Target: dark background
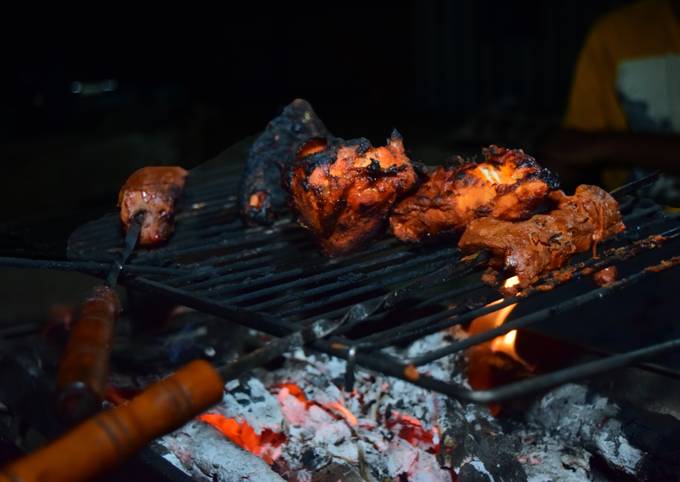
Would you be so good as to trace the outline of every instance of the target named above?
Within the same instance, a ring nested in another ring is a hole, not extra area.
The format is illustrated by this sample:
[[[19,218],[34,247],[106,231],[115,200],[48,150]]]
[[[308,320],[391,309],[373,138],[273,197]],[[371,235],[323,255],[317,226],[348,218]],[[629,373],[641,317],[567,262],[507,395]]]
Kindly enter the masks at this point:
[[[110,4],[101,13],[70,24],[47,20],[50,27],[17,28],[5,43],[0,91],[0,153],[5,179],[0,214],[0,248],[6,253],[20,246],[27,254],[44,249],[55,249],[76,224],[115,207],[117,189],[135,168],[162,163],[191,167],[206,160],[234,142],[261,129],[294,97],[307,98],[330,129],[341,137],[365,136],[380,143],[394,126],[401,131],[414,158],[431,163],[490,142],[524,148],[531,152],[546,132],[557,126],[565,106],[573,67],[587,30],[598,16],[624,2],[611,0],[558,2],[524,1],[511,2],[438,0],[427,2],[329,2],[297,7],[252,2],[209,12],[186,4],[187,17],[170,23],[160,15],[129,23],[99,24],[113,9],[133,20],[137,12]]]

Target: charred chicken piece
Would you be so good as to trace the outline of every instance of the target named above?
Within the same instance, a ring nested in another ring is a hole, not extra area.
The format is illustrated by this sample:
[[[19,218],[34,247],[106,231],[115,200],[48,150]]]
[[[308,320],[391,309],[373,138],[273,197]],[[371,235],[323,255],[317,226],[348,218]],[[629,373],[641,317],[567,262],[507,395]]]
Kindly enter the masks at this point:
[[[538,214],[525,221],[515,222],[505,221],[489,217],[477,219],[470,222],[459,241],[459,246],[463,252],[471,252],[483,249],[489,250],[493,256],[489,266],[496,270],[505,269],[519,277],[519,287],[525,287],[535,282],[546,272],[559,268],[575,253],[584,252],[592,249],[595,255],[598,242],[625,230],[617,203],[607,192],[596,186],[580,185],[573,196],[567,196],[561,190],[549,194],[558,207],[547,214]]]
[[[302,154],[291,169],[287,181],[293,208],[298,215],[301,224],[315,233],[325,252],[331,256],[347,253],[380,232],[394,203],[417,184],[418,176],[404,150],[403,140],[395,129],[385,147],[372,147],[367,138],[345,141],[338,139],[321,150],[317,141],[302,148]],[[305,157],[305,152],[314,152]]]
[[[139,169],[129,177],[119,192],[118,204],[120,208],[120,219],[126,232],[135,218],[139,214],[143,217],[139,241],[139,246],[153,246],[166,240],[173,231],[173,223],[175,202],[182,192],[188,172],[181,167],[171,166],[158,166]]]
[[[287,206],[288,196],[281,183],[283,175],[294,159],[299,146],[311,138],[328,136],[328,132],[307,101],[301,99],[297,99],[283,109],[282,113],[268,124],[265,130],[255,141],[247,157],[245,169],[240,182],[239,193],[239,205],[244,222],[249,225],[270,225]]]
[[[533,209],[544,200],[548,193],[558,187],[558,181],[550,171],[538,165],[534,159],[518,149],[511,150],[493,145],[483,150],[484,161],[479,163],[471,161],[455,166],[437,168],[414,194],[401,201],[396,207],[390,218],[391,229],[395,236],[403,241],[416,242],[439,235],[460,231],[473,219],[488,216],[505,220],[516,220],[529,217]]]

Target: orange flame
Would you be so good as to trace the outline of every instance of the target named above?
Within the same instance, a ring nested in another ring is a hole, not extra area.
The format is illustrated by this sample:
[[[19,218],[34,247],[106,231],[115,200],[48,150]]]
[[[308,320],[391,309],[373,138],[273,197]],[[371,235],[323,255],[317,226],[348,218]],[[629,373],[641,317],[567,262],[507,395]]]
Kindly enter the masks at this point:
[[[260,457],[266,462],[271,465],[280,454],[279,448],[286,439],[285,434],[266,429],[264,429],[261,434],[257,434],[253,428],[244,420],[238,421],[232,418],[228,418],[223,415],[216,413],[206,413],[198,416],[198,419],[214,427],[238,446]]]
[[[468,381],[473,388],[479,390],[488,389],[503,382],[503,372],[507,370],[508,366],[494,354],[502,352],[525,367],[531,370],[532,368],[516,351],[517,330],[513,330],[503,335],[495,338],[488,342],[473,346],[468,351]],[[468,330],[469,335],[473,336],[502,325],[513,310],[517,304],[511,304],[497,311],[483,315],[473,320]],[[504,284],[504,288],[510,288],[519,283],[518,277],[514,276],[506,280]],[[500,412],[501,406],[497,404],[490,404],[491,413],[496,415]],[[488,306],[500,303],[503,299],[492,302]]]
[[[472,335],[484,332],[502,325],[516,306],[516,304],[511,304],[497,311],[483,315],[473,320],[468,331]],[[502,352],[523,365],[528,366],[527,362],[520,357],[516,350],[516,346],[517,330],[512,330],[506,334],[495,338],[490,343],[490,350],[495,353]],[[517,276],[513,276],[505,281],[504,288],[510,288],[518,284],[519,280]],[[490,306],[500,303],[503,299],[499,299],[486,306]]]

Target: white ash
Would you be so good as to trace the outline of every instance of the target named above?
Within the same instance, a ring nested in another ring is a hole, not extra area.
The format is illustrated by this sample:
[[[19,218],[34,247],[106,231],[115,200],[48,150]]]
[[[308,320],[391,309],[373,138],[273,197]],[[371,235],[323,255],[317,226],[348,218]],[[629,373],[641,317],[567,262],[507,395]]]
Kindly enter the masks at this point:
[[[604,397],[590,394],[585,386],[572,384],[555,389],[536,401],[522,419],[505,420],[494,418],[486,406],[462,403],[403,381],[361,369],[356,370],[354,392],[348,393],[341,388],[347,362],[321,354],[311,354],[299,349],[288,355],[283,366],[275,371],[258,370],[252,377],[229,383],[222,403],[212,410],[227,417],[246,420],[259,434],[265,429],[283,433],[287,438],[271,468],[262,461],[258,467],[292,480],[324,481],[345,472],[347,480],[380,480],[451,481],[454,471],[459,480],[502,481],[526,480],[530,482],[600,480],[590,467],[593,452],[603,456],[620,472],[634,474],[643,453],[625,438],[617,420],[618,406]],[[410,443],[387,426],[397,413],[415,417],[432,436],[432,445],[442,444],[439,456],[430,452],[425,442]],[[464,357],[458,353],[418,368],[420,372],[467,386]],[[402,360],[450,343],[449,335],[444,332],[429,336],[400,351],[386,350],[388,354]],[[176,436],[165,446],[186,464],[182,456],[182,437]],[[213,440],[234,448],[232,443],[211,427],[200,424]],[[284,383],[293,383],[302,390],[310,405],[288,393]],[[335,404],[348,409],[358,422],[351,423]],[[204,461],[195,465],[192,474],[207,471]],[[227,457],[221,462],[227,466],[232,462]]]
[[[616,417],[620,411],[619,406],[603,396],[589,393],[587,386],[572,384],[567,384],[553,390],[540,399],[529,411],[527,419],[530,425],[539,427],[541,432],[554,435],[565,444],[572,447],[584,446],[596,450],[610,466],[629,475],[633,476],[637,474],[637,469],[644,455],[642,451],[635,447],[624,437],[620,421]]]
[[[271,470],[269,466],[260,458],[238,447],[209,426],[197,421],[192,421],[176,431],[161,438],[158,442],[168,449],[175,457],[165,458],[196,480],[202,482],[233,482],[247,480],[267,482],[283,482],[282,478]]]
[[[590,464],[591,454],[581,447],[565,447],[564,443],[542,433],[529,433],[521,431],[517,434],[523,441],[522,451],[517,458],[523,465],[528,482],[551,482],[557,480],[564,482],[579,482],[593,480],[593,476],[590,470]]]
[[[487,477],[490,482],[494,482],[495,480],[493,476],[487,469],[483,462],[479,458],[475,457],[470,460],[465,464],[469,464],[480,474]]]
[[[221,414],[228,418],[234,418],[246,421],[255,431],[259,436],[265,428],[279,433],[282,429],[284,421],[280,406],[276,399],[266,387],[257,378],[250,378],[246,380],[232,380],[226,384],[222,402],[215,407],[213,411]]]

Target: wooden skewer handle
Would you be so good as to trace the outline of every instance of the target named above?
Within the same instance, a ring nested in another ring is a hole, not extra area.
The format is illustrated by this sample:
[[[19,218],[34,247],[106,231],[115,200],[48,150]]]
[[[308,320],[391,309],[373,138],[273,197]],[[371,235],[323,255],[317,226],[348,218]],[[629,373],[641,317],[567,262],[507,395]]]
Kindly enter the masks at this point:
[[[85,421],[47,446],[18,460],[0,470],[0,482],[73,482],[84,481],[101,474],[123,461],[154,439],[179,427],[221,399],[224,387],[222,377],[210,363],[200,360],[190,363],[169,377],[154,384],[128,403],[102,412]]]
[[[59,366],[57,382],[57,397],[58,411],[62,418],[72,422],[80,421],[91,415],[100,409],[103,400],[108,378],[109,360],[116,319],[120,311],[120,302],[115,290],[103,285],[94,288],[93,293],[82,305],[78,319],[72,329]]]

